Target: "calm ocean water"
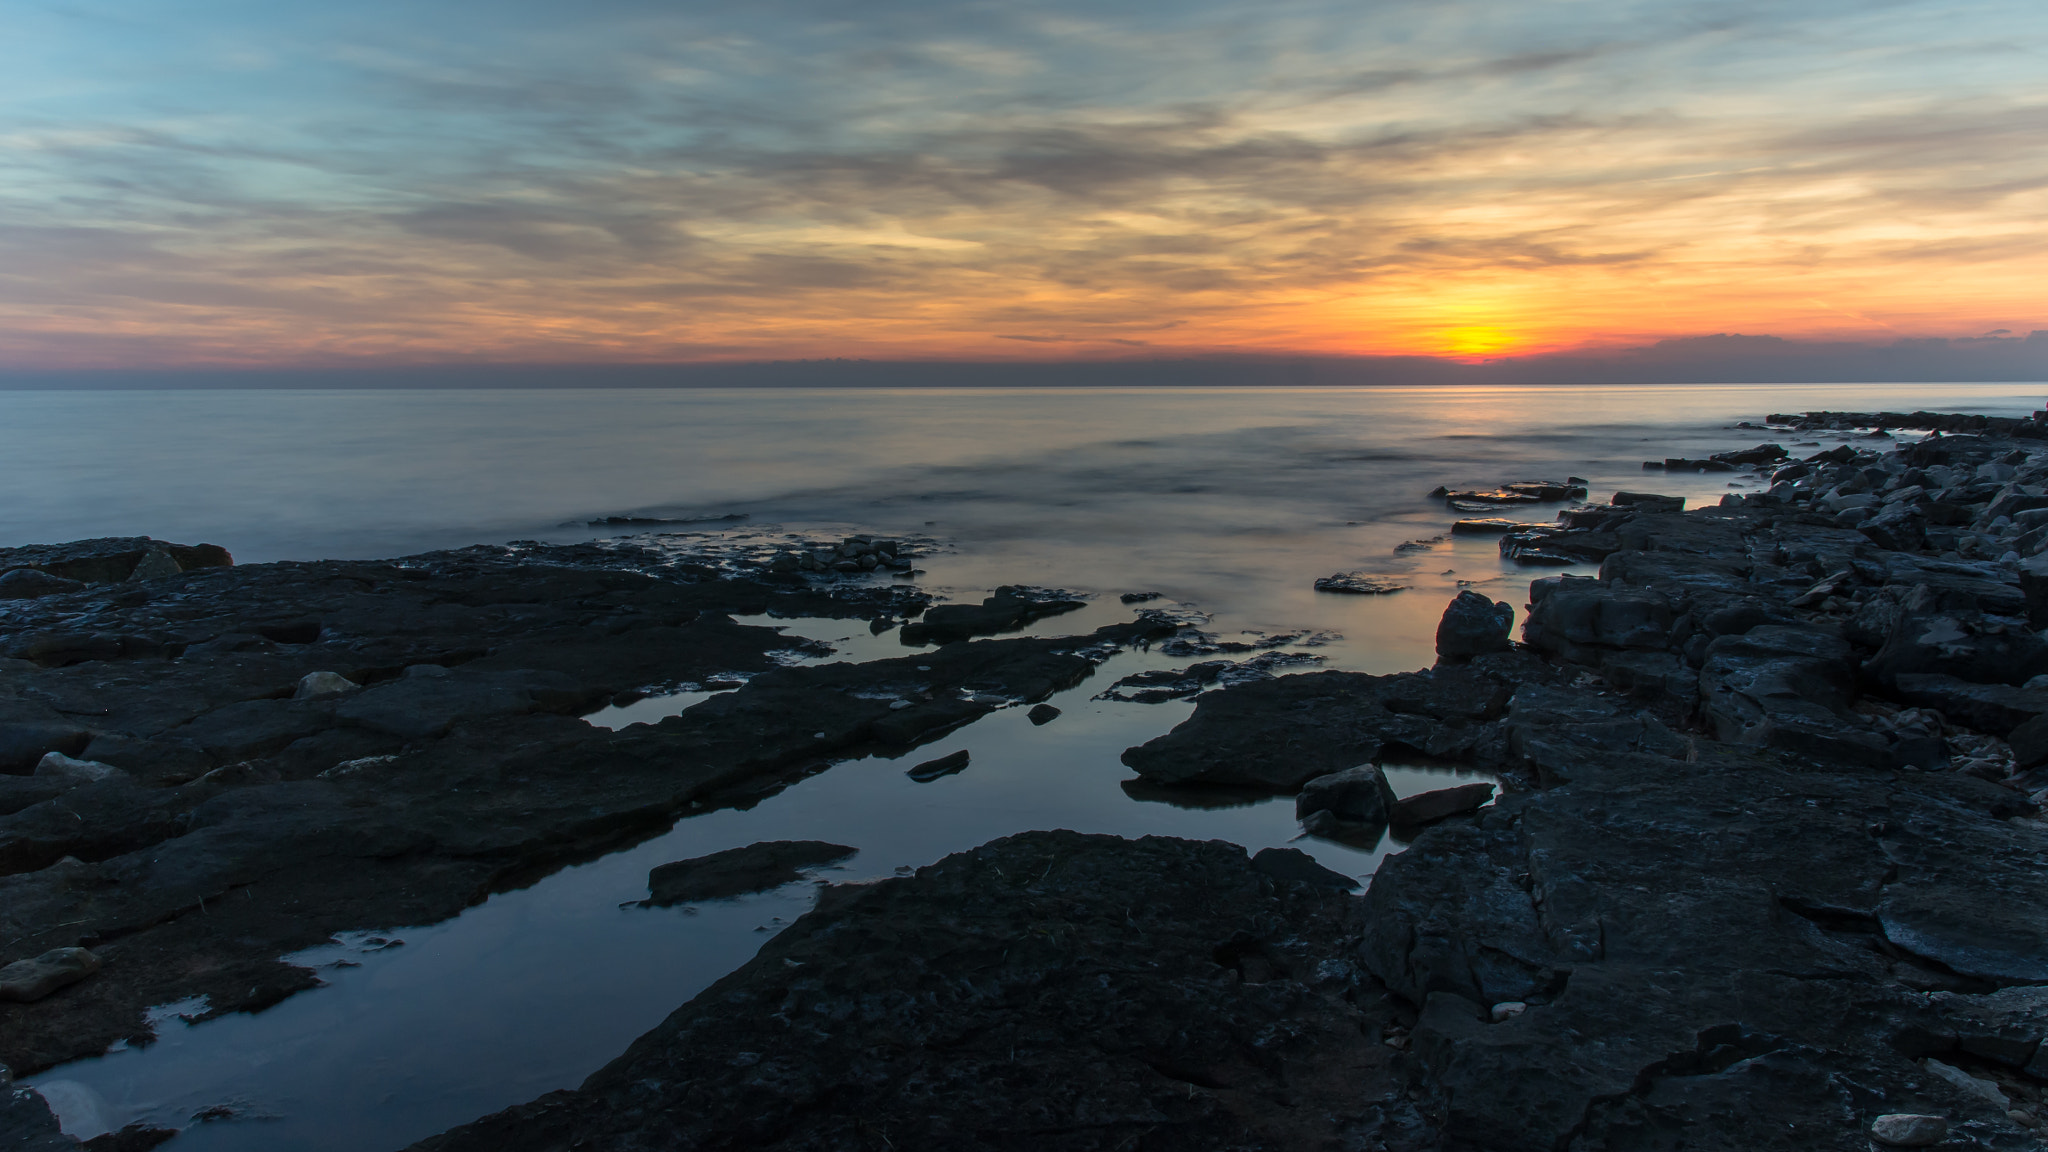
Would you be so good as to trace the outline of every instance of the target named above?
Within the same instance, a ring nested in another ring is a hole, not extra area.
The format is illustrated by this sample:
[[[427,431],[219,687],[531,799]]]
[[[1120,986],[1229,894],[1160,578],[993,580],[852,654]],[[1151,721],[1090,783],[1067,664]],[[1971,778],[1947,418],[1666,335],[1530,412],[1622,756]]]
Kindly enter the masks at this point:
[[[1933,408],[2019,415],[2040,405],[2048,384],[1351,389],[0,392],[0,546],[129,533],[226,545],[242,561],[374,556],[521,538],[567,541],[613,534],[584,526],[600,516],[748,516],[735,533],[856,529],[939,538],[923,586],[968,600],[1003,582],[1054,585],[1098,596],[1087,610],[1034,628],[1056,634],[1129,617],[1116,592],[1154,590],[1213,615],[1212,630],[1336,631],[1325,666],[1386,673],[1430,664],[1434,622],[1461,580],[1520,607],[1531,573],[1502,566],[1491,540],[1451,540],[1399,555],[1396,545],[1443,534],[1451,518],[1429,489],[1581,475],[1599,500],[1622,486],[1717,501],[1732,477],[1644,474],[1641,460],[1751,446],[1766,437],[1732,425],[1784,410]],[[1345,873],[1367,877],[1396,842],[1368,851],[1302,840],[1287,799],[1218,808],[1180,807],[1127,794],[1118,754],[1180,722],[1192,704],[1135,705],[1089,699],[1119,674],[1183,662],[1132,652],[1055,701],[1067,714],[1041,729],[1002,711],[900,761],[850,761],[745,811],[692,817],[657,839],[492,899],[439,926],[388,925],[407,946],[369,952],[346,940],[304,961],[357,960],[361,967],[322,970],[330,985],[261,1013],[186,1027],[167,1011],[158,1044],[67,1066],[34,1078],[80,1136],[140,1119],[188,1129],[168,1149],[387,1149],[583,1078],[809,906],[806,886],[687,909],[633,909],[651,865],[764,839],[816,837],[862,848],[836,879],[876,878],[1009,833],[1035,828],[1224,838],[1251,848],[1292,843]],[[856,622],[768,621],[840,645],[842,659],[902,651]],[[1313,578],[1351,569],[1403,575],[1414,588],[1385,598],[1315,594]],[[964,748],[974,757],[967,772],[920,786],[902,776],[906,764]],[[1418,768],[1393,772],[1402,793],[1444,786],[1450,776]],[[239,1119],[194,1125],[194,1112],[221,1103]]]

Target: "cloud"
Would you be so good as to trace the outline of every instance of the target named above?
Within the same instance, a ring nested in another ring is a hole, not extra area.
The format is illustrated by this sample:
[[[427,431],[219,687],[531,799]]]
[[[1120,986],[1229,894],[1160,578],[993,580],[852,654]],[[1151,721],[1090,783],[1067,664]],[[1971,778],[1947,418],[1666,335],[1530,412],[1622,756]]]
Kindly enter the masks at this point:
[[[569,13],[541,3],[353,6],[171,20],[136,0],[109,0],[98,24],[35,24],[0,172],[0,364],[413,361],[486,357],[647,360],[682,357],[1055,355],[1068,342],[1208,352],[1432,352],[1453,329],[1498,328],[1522,354],[1724,328],[1831,336],[1923,335],[2027,325],[2039,278],[2048,114],[2025,81],[2048,21],[2018,0],[1989,0],[1963,12],[1926,0],[1727,9],[1630,0],[1599,6],[1532,6],[1485,0],[1355,6],[1316,1],[1019,7],[904,0],[847,8],[798,0],[719,10],[600,0]]]

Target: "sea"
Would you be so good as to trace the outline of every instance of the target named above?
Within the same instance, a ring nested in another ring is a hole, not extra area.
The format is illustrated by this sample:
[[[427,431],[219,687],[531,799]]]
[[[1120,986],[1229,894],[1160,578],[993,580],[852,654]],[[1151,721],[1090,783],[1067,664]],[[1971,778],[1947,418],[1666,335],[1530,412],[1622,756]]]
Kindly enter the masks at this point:
[[[0,546],[130,534],[223,545],[241,562],[394,556],[512,540],[567,542],[632,535],[691,549],[856,533],[927,539],[918,585],[950,601],[973,602],[1007,583],[1067,589],[1087,608],[1034,624],[1026,634],[1065,635],[1167,606],[1214,635],[1317,659],[1285,670],[1409,671],[1432,663],[1434,626],[1449,599],[1469,587],[1523,611],[1531,578],[1586,568],[1526,570],[1501,560],[1493,538],[1448,535],[1454,514],[1431,491],[1583,477],[1597,502],[1622,489],[1683,496],[1692,507],[1761,486],[1755,474],[1646,472],[1642,463],[1777,442],[1802,455],[1843,442],[1883,445],[1856,432],[1796,437],[1753,427],[1779,411],[1924,409],[2022,416],[2048,400],[2048,384],[1915,384],[1281,388],[1028,388],[0,391]],[[687,817],[662,835],[491,898],[438,925],[368,925],[297,957],[325,982],[268,1010],[189,1024],[205,1004],[180,1000],[152,1011],[157,1039],[26,1077],[81,1139],[137,1122],[181,1129],[167,1150],[387,1150],[583,1079],[809,908],[816,884],[672,909],[637,907],[653,865],[770,839],[822,839],[860,849],[822,880],[877,881],[1006,834],[1048,828],[1296,847],[1365,884],[1398,839],[1363,847],[1303,837],[1289,798],[1185,797],[1137,784],[1118,756],[1186,719],[1191,701],[1144,704],[1099,697],[1116,677],[1197,659],[1128,651],[1052,702],[1063,715],[1042,727],[1005,708],[903,758],[849,760],[745,809]],[[833,661],[904,654],[902,642],[859,621],[756,619],[834,646]],[[588,718],[609,728],[680,712],[709,691],[658,696]],[[1389,780],[1404,795],[1481,777],[1438,765],[1389,763]],[[1342,571],[1384,576],[1407,587],[1379,597],[1316,592],[1313,581]],[[905,768],[965,749],[967,770],[919,784]],[[1508,513],[1544,522],[1556,505]]]

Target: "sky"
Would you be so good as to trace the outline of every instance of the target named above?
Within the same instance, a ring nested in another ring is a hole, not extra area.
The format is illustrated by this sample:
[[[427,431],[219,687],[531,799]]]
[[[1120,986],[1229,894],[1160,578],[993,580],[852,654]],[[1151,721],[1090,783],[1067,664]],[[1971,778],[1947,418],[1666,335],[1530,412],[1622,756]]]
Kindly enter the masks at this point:
[[[1555,0],[1049,2],[365,0],[334,6],[222,0],[0,1],[0,371],[671,363],[806,359],[1053,360],[1210,356],[1431,357],[1454,362],[1592,356],[1655,360],[1742,336],[1823,348],[1946,348],[2048,364],[2048,220],[2048,6],[2033,0],[1682,2]]]

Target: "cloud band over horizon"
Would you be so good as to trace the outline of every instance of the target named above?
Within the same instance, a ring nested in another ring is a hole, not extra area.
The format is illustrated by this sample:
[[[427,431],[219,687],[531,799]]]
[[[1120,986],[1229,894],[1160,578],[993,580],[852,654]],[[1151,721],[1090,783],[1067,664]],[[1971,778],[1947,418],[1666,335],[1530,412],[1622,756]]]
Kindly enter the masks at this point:
[[[317,367],[520,362],[637,363],[839,357],[915,360],[1048,360],[1205,355],[1430,356],[1462,361],[1626,352],[1708,332],[1766,332],[1800,341],[1899,349],[1932,337],[1965,363],[1983,348],[2033,356],[2048,245],[2048,98],[2040,85],[2048,12],[2022,3],[1315,3],[1051,4],[774,2],[738,7],[598,0],[570,9],[520,0],[298,10],[215,0],[164,8],[129,0],[19,8],[0,97],[0,370]]]

